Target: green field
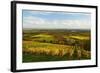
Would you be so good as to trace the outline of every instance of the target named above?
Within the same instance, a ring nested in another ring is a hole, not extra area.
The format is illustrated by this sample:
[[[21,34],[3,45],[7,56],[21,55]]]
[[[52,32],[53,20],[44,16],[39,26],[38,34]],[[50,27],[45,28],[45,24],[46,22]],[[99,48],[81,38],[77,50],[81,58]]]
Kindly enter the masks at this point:
[[[65,61],[74,60],[84,60],[91,59],[91,40],[90,42],[91,38],[90,39],[91,35],[89,30],[68,30],[60,29],[52,30],[54,29],[46,30],[37,30],[33,29],[31,30],[23,30],[23,52],[22,50],[23,54],[23,62],[37,62],[54,61],[63,61],[67,60]]]

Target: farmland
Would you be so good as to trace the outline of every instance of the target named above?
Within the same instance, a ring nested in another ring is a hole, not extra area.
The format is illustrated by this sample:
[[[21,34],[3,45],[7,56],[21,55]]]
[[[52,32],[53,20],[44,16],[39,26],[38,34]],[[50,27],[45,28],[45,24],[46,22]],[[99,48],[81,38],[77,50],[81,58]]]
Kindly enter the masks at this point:
[[[23,41],[22,45],[23,47],[22,51],[23,55],[23,62],[36,62],[53,61],[61,61],[78,60],[84,60],[91,59],[91,40],[90,36],[91,38],[90,30],[74,30],[58,29],[51,29],[45,30],[41,29],[37,30],[39,29],[26,29],[24,30],[23,31]]]

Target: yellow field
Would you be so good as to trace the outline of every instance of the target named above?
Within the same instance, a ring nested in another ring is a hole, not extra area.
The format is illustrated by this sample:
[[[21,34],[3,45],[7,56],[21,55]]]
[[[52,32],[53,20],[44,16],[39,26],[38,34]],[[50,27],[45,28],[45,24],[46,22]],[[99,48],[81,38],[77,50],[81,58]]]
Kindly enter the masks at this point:
[[[69,37],[81,40],[87,40],[91,38],[88,36],[71,36]]]
[[[77,47],[70,46],[64,45],[55,44],[47,43],[43,43],[28,41],[23,41],[23,46],[24,44],[23,49],[23,51],[28,53],[35,54],[42,54],[54,56],[60,56],[60,57],[65,55],[69,55],[67,56],[71,57],[76,53],[79,58],[83,55],[87,57],[87,58],[90,57],[90,52],[88,51],[86,51]]]
[[[43,34],[40,34],[32,36],[33,37],[53,37],[51,35]]]

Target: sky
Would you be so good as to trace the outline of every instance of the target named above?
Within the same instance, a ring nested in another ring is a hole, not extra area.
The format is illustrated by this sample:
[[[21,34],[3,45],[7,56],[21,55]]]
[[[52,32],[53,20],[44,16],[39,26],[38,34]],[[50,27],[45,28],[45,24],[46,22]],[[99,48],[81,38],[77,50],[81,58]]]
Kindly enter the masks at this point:
[[[29,29],[90,29],[91,27],[91,14],[89,13],[85,13],[71,12],[64,12],[50,11],[37,11],[27,10],[23,10],[22,14],[23,26],[24,29],[28,28]]]

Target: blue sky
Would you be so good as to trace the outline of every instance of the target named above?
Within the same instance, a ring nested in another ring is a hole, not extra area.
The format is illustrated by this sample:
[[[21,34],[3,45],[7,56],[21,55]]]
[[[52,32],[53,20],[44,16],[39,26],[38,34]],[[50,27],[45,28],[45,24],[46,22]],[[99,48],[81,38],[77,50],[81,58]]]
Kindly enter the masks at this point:
[[[78,13],[74,12],[76,13],[72,12],[60,12],[46,11],[37,11],[27,10],[23,10],[23,28],[27,28],[40,29],[38,28],[43,29],[57,29],[55,28],[60,29],[90,29],[91,25],[91,14],[89,13]]]

